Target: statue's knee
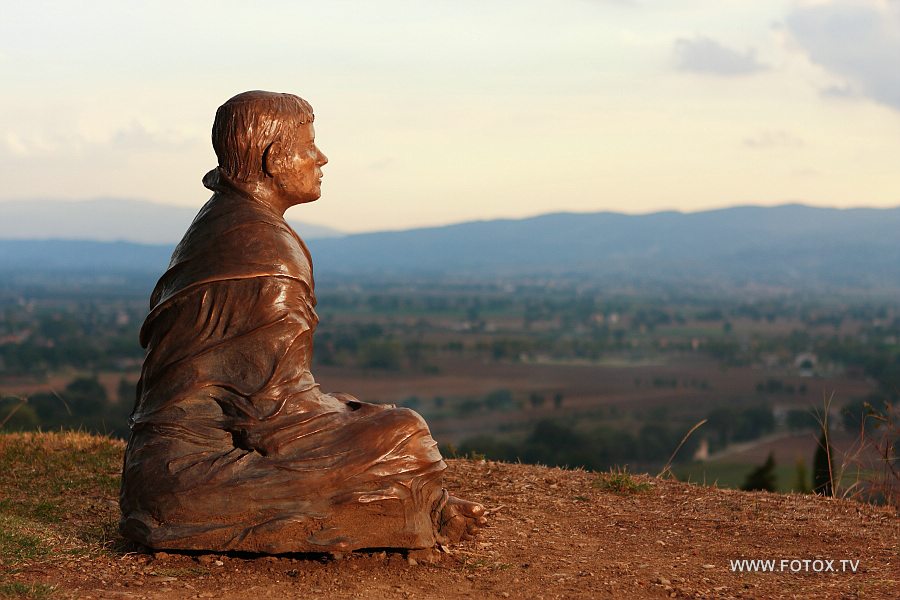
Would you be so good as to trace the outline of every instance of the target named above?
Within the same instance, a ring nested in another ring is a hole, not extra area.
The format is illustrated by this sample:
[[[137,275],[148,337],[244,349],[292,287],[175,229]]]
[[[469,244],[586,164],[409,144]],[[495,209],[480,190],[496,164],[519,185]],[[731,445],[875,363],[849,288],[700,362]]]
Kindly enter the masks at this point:
[[[391,410],[394,414],[394,418],[408,428],[415,429],[427,429],[427,425],[423,418],[418,413],[411,409],[404,407],[399,407]]]

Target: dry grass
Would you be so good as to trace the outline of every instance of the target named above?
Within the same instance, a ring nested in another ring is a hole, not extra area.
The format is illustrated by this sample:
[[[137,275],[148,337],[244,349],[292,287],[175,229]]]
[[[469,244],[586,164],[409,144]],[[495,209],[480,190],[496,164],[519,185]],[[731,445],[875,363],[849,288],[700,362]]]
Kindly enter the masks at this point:
[[[453,493],[482,503],[490,509],[490,524],[474,541],[452,546],[439,565],[413,564],[397,553],[353,553],[338,561],[295,555],[270,556],[235,554],[162,553],[125,552],[114,529],[118,519],[117,490],[123,443],[85,434],[0,434],[0,597],[144,597],[149,599],[278,597],[365,598],[489,598],[493,597],[596,598],[656,598],[673,593],[678,597],[889,597],[897,588],[897,548],[900,541],[900,525],[896,509],[810,495],[753,493],[713,489],[616,470],[604,474],[480,460],[449,460],[444,482]],[[860,572],[815,577],[780,573],[735,574],[728,567],[728,558],[818,557],[860,560]]]
[[[648,490],[653,486],[648,482],[639,480],[633,475],[629,473],[626,468],[612,468],[607,472],[598,474],[593,483],[594,487],[603,491],[624,495],[636,493]]]
[[[118,488],[123,442],[83,433],[30,433],[0,434],[0,596],[44,597],[52,593],[52,586],[10,580],[22,568],[48,560],[63,561],[71,557],[96,555],[103,552],[110,545],[118,518],[118,508],[113,499]]]

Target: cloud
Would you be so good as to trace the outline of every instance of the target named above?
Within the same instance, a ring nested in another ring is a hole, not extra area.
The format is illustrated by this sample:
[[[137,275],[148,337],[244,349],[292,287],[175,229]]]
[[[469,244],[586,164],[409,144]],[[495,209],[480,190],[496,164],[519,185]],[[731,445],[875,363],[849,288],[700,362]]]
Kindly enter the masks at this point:
[[[108,143],[121,150],[130,151],[150,151],[180,149],[193,140],[187,136],[171,130],[162,131],[148,128],[137,121],[132,121],[129,125],[116,131],[111,137]]]
[[[708,37],[698,36],[692,39],[683,38],[676,40],[674,44],[675,64],[676,68],[683,71],[725,77],[747,75],[764,70],[768,67],[757,60],[754,49],[749,49],[744,53],[733,50]]]
[[[394,157],[387,156],[375,160],[371,162],[367,165],[369,169],[376,170],[383,170],[388,168],[392,166],[395,162]]]
[[[853,87],[847,84],[841,84],[837,85],[829,85],[821,89],[820,92],[823,97],[839,99],[850,99],[859,98],[860,96],[854,89]]]
[[[36,157],[56,157],[66,155],[76,155],[108,149],[128,153],[163,151],[180,149],[194,141],[193,137],[173,131],[157,131],[149,129],[137,121],[133,121],[128,125],[116,130],[107,136],[99,137],[75,131],[57,132],[32,131],[27,133],[12,131],[4,132],[0,148],[8,155],[21,158]]]
[[[5,147],[10,154],[16,156],[27,156],[29,152],[29,148],[25,144],[15,132],[7,132],[4,137],[4,143]]]
[[[51,156],[60,154],[64,152],[80,152],[84,145],[84,141],[77,136],[64,136],[56,134],[47,134],[40,132],[33,132],[28,135],[13,131],[5,131],[3,138],[3,147],[8,155],[18,157]]]
[[[761,132],[755,136],[743,139],[743,145],[748,148],[755,149],[797,148],[806,145],[803,140],[787,131],[781,130],[770,130]]]
[[[790,176],[797,178],[812,178],[821,176],[822,172],[816,169],[809,167],[803,167],[794,169],[790,172]]]
[[[822,90],[823,95],[830,97],[864,97],[900,111],[900,20],[900,2],[888,0],[825,0],[814,3],[806,2],[796,5],[786,20],[787,29],[810,60],[838,78],[840,82]]]

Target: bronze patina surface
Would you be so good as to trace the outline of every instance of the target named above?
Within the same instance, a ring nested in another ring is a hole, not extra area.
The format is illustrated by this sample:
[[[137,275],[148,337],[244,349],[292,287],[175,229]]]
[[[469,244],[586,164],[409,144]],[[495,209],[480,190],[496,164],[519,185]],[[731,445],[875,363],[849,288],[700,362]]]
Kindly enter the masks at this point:
[[[424,420],[412,410],[365,403],[348,394],[321,392],[310,370],[317,319],[311,257],[304,243],[283,218],[286,208],[318,199],[325,156],[315,145],[312,106],[295,95],[255,91],[236,95],[217,110],[212,137],[219,164],[202,181],[213,193],[175,249],[168,268],[155,287],[139,339],[147,351],[132,418],[120,494],[122,535],[151,548],[225,550],[264,552],[341,552],[361,548],[425,548],[469,538],[485,523],[484,507],[449,496],[440,483],[446,466]]]

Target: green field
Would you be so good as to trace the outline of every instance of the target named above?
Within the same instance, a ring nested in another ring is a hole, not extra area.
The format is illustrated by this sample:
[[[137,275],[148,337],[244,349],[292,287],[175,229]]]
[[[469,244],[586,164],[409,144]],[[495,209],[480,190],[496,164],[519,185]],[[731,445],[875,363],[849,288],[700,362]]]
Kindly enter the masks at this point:
[[[739,489],[748,475],[757,465],[722,462],[718,463],[712,462],[710,463],[695,463],[674,467],[673,471],[679,480],[706,485],[716,485],[717,487]],[[776,465],[775,470],[778,492],[787,492],[796,491],[796,469],[794,465]],[[807,475],[809,478],[809,470],[807,466]]]

